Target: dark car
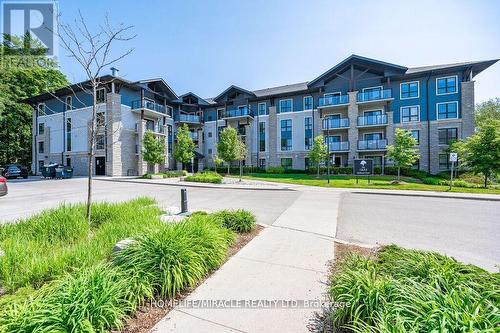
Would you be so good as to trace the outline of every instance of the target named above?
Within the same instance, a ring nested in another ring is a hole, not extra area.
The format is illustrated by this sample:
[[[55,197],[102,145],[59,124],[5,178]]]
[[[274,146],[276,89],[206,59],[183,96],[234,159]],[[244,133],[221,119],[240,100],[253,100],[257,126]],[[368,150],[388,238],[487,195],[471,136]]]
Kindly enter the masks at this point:
[[[27,168],[23,166],[16,164],[11,164],[4,166],[4,167],[2,171],[2,176],[8,179],[11,178],[17,178],[21,177],[25,179],[28,178],[29,173]]]
[[[0,176],[0,196],[4,196],[7,195],[8,191],[6,178]]]

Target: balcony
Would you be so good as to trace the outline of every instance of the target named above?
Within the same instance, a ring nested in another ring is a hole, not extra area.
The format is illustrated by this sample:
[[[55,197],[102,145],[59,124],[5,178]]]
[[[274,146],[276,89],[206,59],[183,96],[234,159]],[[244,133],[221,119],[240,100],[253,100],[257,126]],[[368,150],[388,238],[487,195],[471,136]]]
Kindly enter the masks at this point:
[[[349,151],[349,142],[347,141],[342,141],[340,142],[330,142],[328,145],[328,150],[331,152],[342,152]]]
[[[358,143],[358,150],[385,150],[387,146],[387,139],[380,139],[378,140],[359,140]]]
[[[357,94],[357,102],[360,103],[365,103],[383,101],[391,100],[393,99],[392,94],[392,90],[390,89],[386,89],[382,90],[374,90],[367,92],[362,92]]]
[[[177,122],[181,123],[194,124],[201,124],[202,122],[201,116],[194,114],[183,114],[181,113],[176,121]]]
[[[193,141],[197,141],[199,138],[199,133],[197,132],[190,132],[190,136]]]
[[[131,107],[132,111],[137,112],[141,111],[141,110],[145,111],[145,114],[149,116],[171,116],[171,114],[167,113],[167,108],[162,104],[149,100],[144,99],[142,100],[136,100],[131,102]]]
[[[237,109],[229,110],[224,110],[221,115],[221,118],[225,119],[230,118],[245,118],[249,117],[251,118],[252,116],[248,107],[244,106]]]
[[[339,129],[348,128],[349,126],[349,119],[347,118],[324,118],[322,122],[322,130]]]
[[[167,133],[167,126],[163,125],[150,125],[149,121],[147,124],[146,122],[146,126],[145,130],[154,133],[152,134],[166,135]],[[135,126],[135,132],[138,133],[139,131],[140,125],[141,127],[140,123],[136,123]]]
[[[387,115],[385,114],[380,114],[378,115],[362,116],[358,117],[357,126],[360,127],[378,126],[383,125],[387,125],[388,123]]]
[[[345,106],[349,104],[349,96],[347,95],[341,95],[339,96],[330,96],[319,98],[319,104],[318,108],[322,108],[340,106]]]

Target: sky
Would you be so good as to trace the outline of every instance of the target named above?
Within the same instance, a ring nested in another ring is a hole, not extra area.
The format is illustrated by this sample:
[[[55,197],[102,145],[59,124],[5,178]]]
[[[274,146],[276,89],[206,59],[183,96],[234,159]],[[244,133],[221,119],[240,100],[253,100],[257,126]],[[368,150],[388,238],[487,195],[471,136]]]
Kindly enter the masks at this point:
[[[120,69],[119,75],[131,80],[163,77],[178,95],[191,91],[202,97],[214,97],[232,84],[251,90],[312,80],[350,55],[355,54],[409,67],[500,58],[500,1],[444,1],[366,1],[222,0],[181,0],[155,1],[119,0],[83,1],[59,0],[59,10],[64,21],[70,22],[76,18],[80,9],[92,29],[102,23],[107,12],[112,24],[134,25],[133,30],[137,37],[115,48],[116,53],[133,46],[134,52],[114,66]],[[476,77],[476,103],[500,96],[500,61]],[[59,57],[61,69],[73,83],[85,78],[80,67],[60,48]]]

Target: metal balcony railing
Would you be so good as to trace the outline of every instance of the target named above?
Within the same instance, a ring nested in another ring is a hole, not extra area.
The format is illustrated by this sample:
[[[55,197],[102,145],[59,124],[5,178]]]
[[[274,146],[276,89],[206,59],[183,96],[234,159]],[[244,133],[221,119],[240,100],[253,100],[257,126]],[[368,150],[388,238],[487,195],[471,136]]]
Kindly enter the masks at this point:
[[[381,114],[377,115],[363,116],[358,117],[358,121],[357,125],[360,126],[365,126],[382,125],[386,125],[388,122],[387,115],[385,114]]]
[[[349,126],[349,119],[347,118],[324,118],[322,122],[322,129],[325,130],[331,129],[348,128]]]
[[[247,116],[251,116],[251,115],[247,106],[241,108],[230,110],[224,110],[222,113],[221,117],[223,118],[242,117]]]
[[[142,108],[146,109],[165,114],[167,114],[165,105],[152,101],[144,99],[142,100],[136,100],[131,102],[131,108],[132,110],[136,109],[140,109]]]
[[[358,149],[361,150],[375,150],[386,149],[387,145],[387,139],[381,139],[379,140],[359,140],[358,143]]]
[[[343,151],[348,151],[349,149],[349,142],[347,141],[342,141],[338,142],[330,142],[328,146],[328,148],[330,152]]]
[[[189,114],[179,114],[178,122],[195,123],[201,123],[201,118],[199,115]]]
[[[341,95],[339,96],[328,96],[320,98],[319,99],[319,105],[320,107],[331,106],[348,104],[349,102],[349,96],[347,95]]]
[[[198,132],[190,132],[190,135],[191,139],[195,141],[198,140],[199,136]]]
[[[363,102],[374,101],[390,99],[392,98],[392,90],[390,89],[386,89],[382,90],[374,90],[366,92],[362,92],[357,94],[357,102]]]

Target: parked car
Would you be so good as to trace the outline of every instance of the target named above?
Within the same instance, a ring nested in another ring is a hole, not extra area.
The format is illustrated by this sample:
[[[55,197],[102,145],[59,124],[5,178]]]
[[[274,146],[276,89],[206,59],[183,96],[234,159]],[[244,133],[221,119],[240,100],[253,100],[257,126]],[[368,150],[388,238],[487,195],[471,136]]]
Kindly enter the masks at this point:
[[[7,195],[8,191],[7,182],[6,178],[0,176],[0,196],[4,196]]]
[[[11,178],[17,178],[21,177],[25,179],[28,178],[29,173],[27,168],[21,165],[17,164],[10,164],[3,167],[2,176],[8,179]]]

